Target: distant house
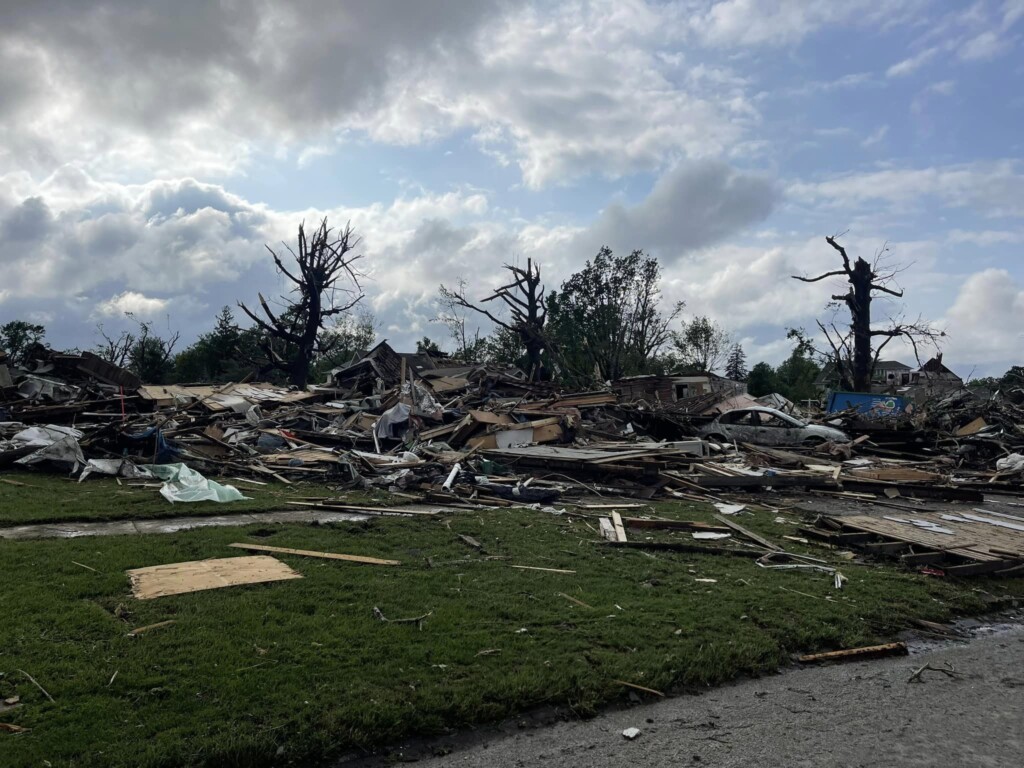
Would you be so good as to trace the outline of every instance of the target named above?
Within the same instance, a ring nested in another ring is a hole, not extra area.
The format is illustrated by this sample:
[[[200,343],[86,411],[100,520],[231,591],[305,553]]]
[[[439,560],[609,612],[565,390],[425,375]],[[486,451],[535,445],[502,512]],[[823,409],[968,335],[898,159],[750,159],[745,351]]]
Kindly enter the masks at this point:
[[[887,361],[879,372],[880,362],[873,377],[873,391],[877,393],[888,393],[901,395],[919,401],[935,395],[961,388],[964,383],[960,376],[951,370],[942,363],[942,353],[934,357],[915,370],[894,361]]]
[[[898,361],[880,360],[875,365],[872,374],[872,384],[887,386],[904,386],[910,383],[910,375],[913,370],[911,366]]]

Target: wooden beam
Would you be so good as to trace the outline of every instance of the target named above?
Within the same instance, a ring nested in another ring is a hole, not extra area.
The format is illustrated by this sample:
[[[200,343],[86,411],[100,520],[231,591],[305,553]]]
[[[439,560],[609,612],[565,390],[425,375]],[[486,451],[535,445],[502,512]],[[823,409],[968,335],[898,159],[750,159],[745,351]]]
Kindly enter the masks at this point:
[[[720,515],[716,514],[712,516],[718,521],[747,538],[774,552],[783,552],[782,548],[757,534],[750,531],[741,525]]]
[[[400,561],[380,559],[376,558],[319,551],[312,551],[256,544],[240,543],[232,543],[227,546],[245,550],[276,553],[336,560],[366,564],[395,566],[400,565]]]
[[[517,565],[511,565],[510,567],[515,569],[545,572],[563,574],[575,574],[576,570],[559,569],[540,567]]]
[[[803,663],[817,663],[833,661],[844,661],[887,656],[906,655],[910,652],[904,642],[895,642],[882,645],[871,646],[800,656],[799,661]]]
[[[616,541],[621,542],[626,542],[627,540],[625,530],[621,516],[617,511],[613,511],[611,514],[612,521],[616,537]]]

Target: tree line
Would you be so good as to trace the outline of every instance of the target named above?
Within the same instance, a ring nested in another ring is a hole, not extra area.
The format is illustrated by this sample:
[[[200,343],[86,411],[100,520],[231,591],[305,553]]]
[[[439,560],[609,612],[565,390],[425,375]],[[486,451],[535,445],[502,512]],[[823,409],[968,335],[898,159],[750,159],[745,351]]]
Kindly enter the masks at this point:
[[[850,293],[832,298],[850,306],[850,325],[820,324],[831,350],[820,350],[802,329],[790,329],[791,353],[777,368],[763,361],[748,368],[746,353],[729,331],[705,315],[683,320],[684,302],[663,303],[660,262],[640,250],[618,255],[606,246],[554,289],[546,289],[538,263],[504,264],[505,283],[477,298],[464,280],[438,287],[436,321],[447,330],[447,340],[421,338],[416,351],[469,364],[489,363],[519,366],[531,380],[554,381],[568,389],[584,390],[624,377],[646,374],[714,373],[743,383],[754,397],[777,392],[796,402],[818,397],[825,365],[838,372],[842,387],[864,389],[864,360],[871,368],[888,340],[900,336],[933,340],[934,332],[922,322],[877,329],[869,324],[872,291],[903,295],[887,285],[896,272],[879,273],[877,256],[873,265],[858,259],[853,263],[832,236],[827,242],[842,255],[843,269],[801,281],[814,282],[833,275],[849,280]],[[252,324],[241,328],[231,307],[222,307],[210,329],[185,349],[178,349],[179,335],[130,316],[133,328],[110,337],[100,325],[96,354],[139,375],[146,383],[223,382],[252,377],[304,387],[370,348],[378,336],[376,319],[363,305],[360,239],[348,225],[336,231],[324,220],[310,233],[300,224],[295,246],[267,250],[290,292],[271,300],[258,293],[256,303],[236,305]],[[22,320],[0,325],[0,346],[17,365],[45,338],[45,327]],[[870,343],[874,336],[886,339],[875,348]],[[488,334],[480,330],[481,321],[493,328]]]

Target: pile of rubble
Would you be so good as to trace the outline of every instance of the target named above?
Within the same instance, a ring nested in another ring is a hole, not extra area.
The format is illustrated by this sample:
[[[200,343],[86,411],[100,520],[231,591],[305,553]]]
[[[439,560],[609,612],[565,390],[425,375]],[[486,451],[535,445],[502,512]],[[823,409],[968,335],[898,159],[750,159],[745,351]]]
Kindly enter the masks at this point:
[[[851,411],[817,415],[820,421],[845,428],[852,440],[800,447],[713,443],[696,437],[702,424],[718,413],[760,404],[744,395],[710,391],[668,402],[617,391],[562,393],[551,384],[530,382],[518,369],[481,365],[438,366],[426,355],[398,355],[384,341],[362,357],[332,372],[325,383],[302,390],[248,381],[216,385],[143,385],[133,374],[88,353],[37,355],[32,366],[19,370],[0,363],[0,466],[50,467],[85,477],[93,473],[162,479],[169,500],[233,500],[242,494],[207,477],[291,483],[304,479],[331,488],[380,488],[401,498],[455,507],[563,503],[578,496],[647,499],[684,499],[733,503],[755,491],[845,497],[893,507],[917,499],[978,503],[991,491],[1019,495],[1024,467],[1024,392],[981,399],[964,390],[897,419],[869,422]]]

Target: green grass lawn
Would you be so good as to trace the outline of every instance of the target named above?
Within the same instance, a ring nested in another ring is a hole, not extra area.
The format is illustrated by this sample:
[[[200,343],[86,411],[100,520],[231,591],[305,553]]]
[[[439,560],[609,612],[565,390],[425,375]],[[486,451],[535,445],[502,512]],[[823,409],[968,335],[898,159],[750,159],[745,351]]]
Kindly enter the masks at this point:
[[[743,558],[608,549],[582,519],[528,510],[461,511],[441,519],[375,519],[365,524],[204,529],[167,535],[0,542],[4,588],[0,593],[0,699],[20,695],[23,707],[0,714],[0,721],[32,729],[18,735],[0,732],[0,766],[205,766],[320,765],[351,749],[493,720],[539,705],[559,705],[583,716],[629,695],[618,680],[667,691],[701,688],[743,675],[774,671],[796,652],[850,647],[889,638],[913,617],[935,620],[985,609],[984,593],[1023,595],[1024,580],[954,582],[927,578],[884,566],[840,565],[850,580],[840,592],[826,574],[768,571]],[[131,598],[125,568],[247,554],[225,545],[243,541],[399,559],[401,567],[368,566],[281,555],[306,578],[140,601]],[[766,512],[742,520],[767,537],[793,531]],[[658,513],[680,519],[710,519],[707,509],[663,504]],[[374,606],[393,619],[432,613],[422,625],[384,624],[373,617]],[[130,629],[172,619],[176,623],[131,639]],[[511,564],[576,570],[575,575],[515,570]],[[56,700],[52,704],[17,669],[30,673]],[[460,532],[483,542],[483,554],[459,539]]]
[[[0,478],[13,481],[19,485],[0,482],[0,526],[25,525],[35,523],[58,523],[226,514],[289,509],[287,501],[310,496],[322,497],[332,494],[322,483],[300,482],[289,485],[273,482],[258,486],[225,478],[215,478],[222,483],[235,485],[249,499],[225,504],[213,502],[183,503],[172,504],[161,496],[158,488],[129,487],[129,482],[143,482],[122,480],[120,486],[114,478],[94,475],[79,483],[73,478],[52,473],[21,471],[2,471]]]

